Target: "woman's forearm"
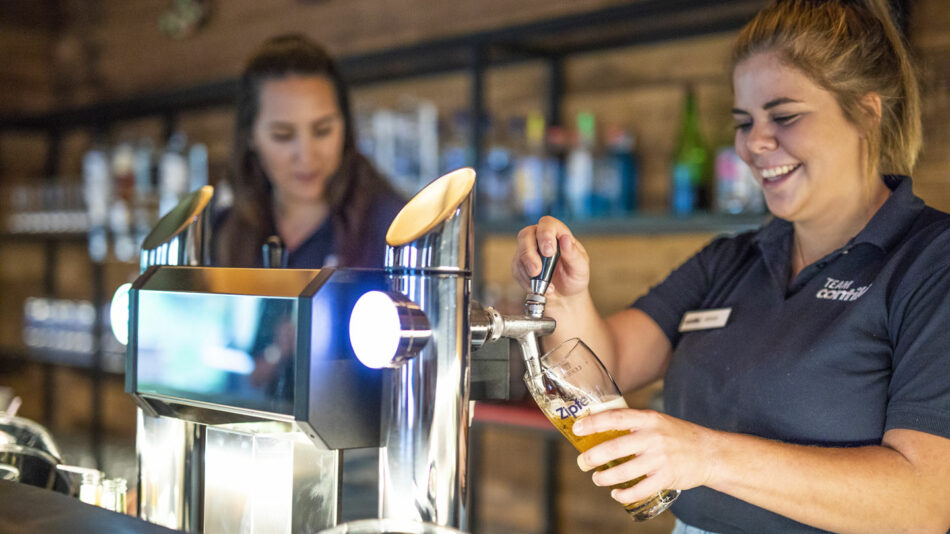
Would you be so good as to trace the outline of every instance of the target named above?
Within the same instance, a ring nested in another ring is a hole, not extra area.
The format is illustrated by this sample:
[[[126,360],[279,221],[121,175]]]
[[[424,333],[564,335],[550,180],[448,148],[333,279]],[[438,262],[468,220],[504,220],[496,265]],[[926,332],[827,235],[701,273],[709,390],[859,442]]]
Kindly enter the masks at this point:
[[[917,466],[899,451],[887,446],[872,446],[848,448],[831,448],[794,445],[746,435],[716,432],[711,440],[709,461],[713,462],[708,487],[806,524],[831,531],[864,533],[879,532],[947,532],[950,500],[946,470]],[[928,439],[943,439],[928,435]]]
[[[550,350],[565,340],[576,337],[584,341],[605,365],[609,370],[613,371],[611,366],[616,360],[613,340],[610,339],[610,333],[604,320],[596,309],[589,291],[584,291],[575,295],[567,297],[556,295],[549,296],[545,311],[545,315],[555,319],[557,325],[553,334],[541,338],[542,350]]]

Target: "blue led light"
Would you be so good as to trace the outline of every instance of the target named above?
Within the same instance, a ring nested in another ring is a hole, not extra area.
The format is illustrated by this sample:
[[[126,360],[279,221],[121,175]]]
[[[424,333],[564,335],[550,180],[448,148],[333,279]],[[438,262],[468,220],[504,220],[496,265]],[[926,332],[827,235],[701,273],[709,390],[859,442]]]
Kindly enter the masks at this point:
[[[352,311],[349,325],[350,339],[354,352],[360,361],[368,367],[377,369],[390,366],[396,356],[401,334],[400,321],[396,305],[388,294],[378,291],[370,291],[359,298]]]
[[[131,287],[131,283],[126,283],[119,286],[116,291],[111,302],[110,311],[110,320],[112,331],[118,341],[123,345],[128,345],[129,319],[129,294]]]

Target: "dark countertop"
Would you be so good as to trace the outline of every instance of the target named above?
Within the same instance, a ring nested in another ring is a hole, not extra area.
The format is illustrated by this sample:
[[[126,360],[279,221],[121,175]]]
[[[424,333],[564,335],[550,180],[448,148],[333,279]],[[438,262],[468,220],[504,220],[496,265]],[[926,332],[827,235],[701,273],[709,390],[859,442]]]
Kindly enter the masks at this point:
[[[177,532],[133,517],[83,503],[77,499],[55,492],[23,484],[0,480],[0,534],[21,534],[25,533],[38,534],[54,533],[87,534],[171,534]]]

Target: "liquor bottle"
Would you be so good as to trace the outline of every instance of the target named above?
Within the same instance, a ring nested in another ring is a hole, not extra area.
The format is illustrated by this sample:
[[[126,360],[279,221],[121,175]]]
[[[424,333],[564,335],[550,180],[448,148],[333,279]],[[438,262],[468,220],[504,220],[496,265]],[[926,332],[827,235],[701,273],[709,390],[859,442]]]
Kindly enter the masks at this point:
[[[574,219],[586,219],[592,216],[592,203],[594,172],[595,120],[592,113],[582,112],[577,115],[577,137],[576,142],[568,157],[566,173],[565,194],[567,200],[568,216]]]
[[[545,119],[540,113],[533,113],[528,115],[526,127],[521,136],[521,141],[516,145],[522,145],[514,150],[518,155],[514,173],[515,193],[520,214],[526,221],[535,222],[546,213],[549,208],[547,201],[549,197],[545,190],[547,174],[550,168],[546,161],[544,150]]]
[[[89,223],[88,250],[91,258],[96,262],[102,262],[106,257],[108,250],[107,228],[109,208],[112,198],[112,185],[110,179],[109,159],[104,148],[97,146],[85,153],[82,164],[83,170],[83,196],[86,203]]]
[[[165,150],[160,159],[159,166],[158,186],[159,190],[159,217],[163,216],[176,206],[181,198],[187,193],[189,184],[188,175],[188,163],[185,155],[187,142],[185,135],[180,132],[175,132],[169,139]]]
[[[483,157],[478,174],[481,176],[480,191],[479,211],[485,220],[506,220],[511,218],[513,214],[512,187],[512,156],[508,141],[508,130],[502,120],[486,118],[486,130],[491,132],[489,146]]]
[[[197,190],[209,183],[209,168],[207,147],[201,143],[194,143],[188,150],[187,158],[188,160],[188,177],[189,181],[188,190],[193,191]]]
[[[742,161],[732,146],[725,146],[716,151],[715,170],[716,196],[715,203],[717,212],[730,214],[749,213],[763,213],[765,209],[763,193],[746,163]]]
[[[624,129],[617,126],[609,126],[606,135],[605,152],[599,160],[595,182],[595,210],[600,216],[619,217],[632,213],[636,210],[637,200],[638,165],[634,147],[634,137]]]
[[[568,149],[568,133],[562,126],[552,125],[546,131],[546,148],[549,182],[544,192],[548,196],[551,214],[558,218],[566,218],[568,213],[568,200],[566,194],[567,173],[566,164]]]
[[[113,200],[108,212],[109,229],[113,235],[114,252],[117,259],[121,261],[130,261],[137,251],[132,235],[130,209],[134,200],[135,190],[134,159],[134,149],[131,143],[124,142],[116,146],[112,152],[111,168],[113,179]]]
[[[470,121],[469,114],[463,110],[459,110],[453,113],[451,120],[442,121],[440,137],[444,140],[441,150],[440,165],[440,175],[465,167],[474,165],[471,144],[468,139],[470,128]]]
[[[677,215],[688,215],[696,211],[709,209],[709,176],[710,156],[702,138],[699,126],[699,119],[694,92],[691,87],[687,89],[679,136],[672,165],[671,202],[672,212]]]
[[[145,238],[150,232],[157,219],[157,200],[155,196],[154,179],[155,173],[153,147],[151,139],[143,136],[138,142],[134,154],[134,187],[135,191],[133,201],[133,228],[136,251],[140,248]]]

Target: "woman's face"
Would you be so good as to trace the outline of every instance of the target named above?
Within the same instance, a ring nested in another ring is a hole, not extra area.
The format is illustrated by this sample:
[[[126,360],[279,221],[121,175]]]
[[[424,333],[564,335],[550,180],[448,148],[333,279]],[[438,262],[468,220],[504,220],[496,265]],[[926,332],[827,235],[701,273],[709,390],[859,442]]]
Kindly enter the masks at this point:
[[[738,154],[750,167],[763,189],[769,209],[775,216],[792,221],[813,220],[863,201],[864,195],[861,134],[857,128],[845,118],[833,94],[818,86],[799,70],[782,64],[774,53],[764,52],[751,56],[737,65],[734,72],[734,98],[735,146]]]
[[[261,82],[259,94],[259,112],[253,127],[252,144],[271,183],[278,203],[313,203],[322,200],[329,179],[339,168],[342,157],[345,125],[337,103],[334,87],[327,78],[320,76],[289,76]]]

